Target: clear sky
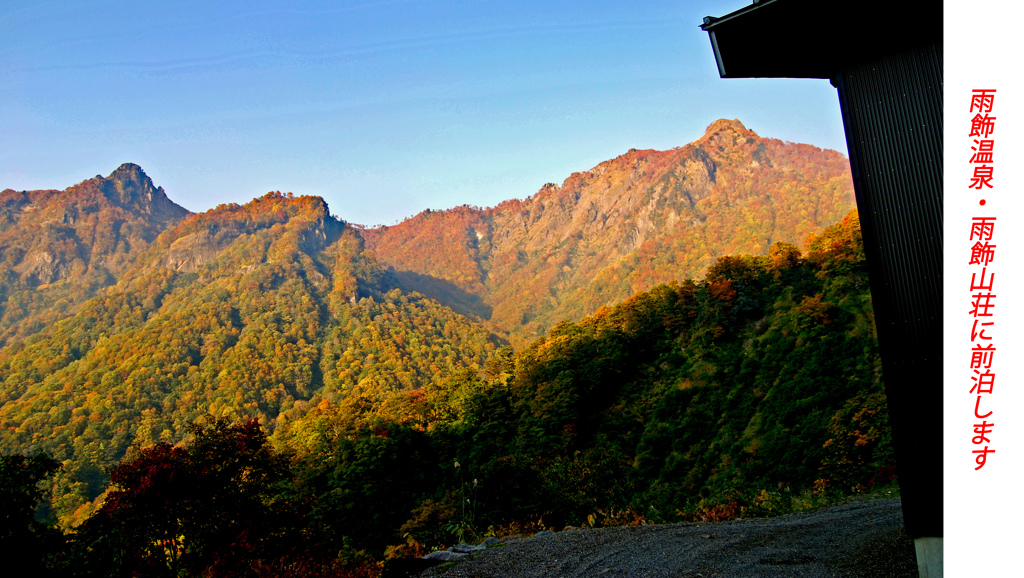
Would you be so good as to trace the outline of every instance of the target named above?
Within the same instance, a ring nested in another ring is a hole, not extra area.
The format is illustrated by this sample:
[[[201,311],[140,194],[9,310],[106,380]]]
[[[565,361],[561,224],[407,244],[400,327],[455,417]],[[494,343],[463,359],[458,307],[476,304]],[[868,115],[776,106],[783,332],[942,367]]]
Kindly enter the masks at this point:
[[[546,182],[556,182],[634,148],[666,149],[691,143],[717,118],[737,118],[758,134],[847,152],[835,90],[824,80],[723,80],[718,77],[708,37],[699,27],[704,15],[722,16],[750,2],[687,0],[645,2],[473,1],[209,2],[5,1],[0,8],[0,189],[64,188],[130,161],[138,164],[178,203],[195,212],[226,202],[244,202],[272,190],[324,196],[335,215],[363,225],[389,224],[427,208],[440,209],[466,203],[482,206],[532,195]]]

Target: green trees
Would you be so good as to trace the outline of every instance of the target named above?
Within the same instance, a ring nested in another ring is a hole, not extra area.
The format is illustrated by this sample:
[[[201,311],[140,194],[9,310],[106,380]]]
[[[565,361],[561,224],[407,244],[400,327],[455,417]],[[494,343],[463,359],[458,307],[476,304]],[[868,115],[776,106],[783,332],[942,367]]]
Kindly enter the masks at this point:
[[[6,455],[0,456],[0,556],[9,570],[19,569],[23,574],[48,575],[55,557],[63,550],[63,538],[58,531],[34,519],[36,508],[48,493],[42,489],[41,483],[60,468],[60,463],[46,455],[39,454],[34,456]]]
[[[550,527],[707,519],[793,511],[808,501],[862,490],[892,480],[892,456],[865,268],[855,214],[810,240],[808,254],[778,243],[763,257],[741,255],[718,258],[704,280],[660,285],[575,322],[562,322],[518,353],[501,347],[435,302],[393,289],[339,302],[323,298],[339,288],[311,282],[316,266],[297,276],[284,265],[204,284],[190,274],[151,271],[137,281],[147,292],[126,291],[91,302],[80,315],[0,362],[26,383],[4,406],[5,443],[54,443],[65,468],[53,483],[64,495],[56,502],[78,525],[65,569],[88,575],[244,575],[312,559],[308,572],[370,572],[359,550],[378,556],[390,545],[416,551],[496,532]],[[103,495],[102,467],[127,452]],[[288,202],[275,196],[263,200],[289,210]],[[118,327],[121,333],[103,334],[101,327]],[[269,440],[261,423],[274,425]]]
[[[412,488],[396,484],[397,495],[366,490],[393,521],[402,507],[413,504],[402,532],[420,543],[449,543],[457,537],[443,529],[461,525],[465,480],[473,480],[473,530],[491,527],[666,521],[786,512],[804,507],[803,492],[821,499],[891,481],[892,459],[866,273],[854,214],[809,244],[813,250],[804,256],[791,245],[777,244],[766,257],[734,256],[719,259],[703,281],[661,285],[574,323],[564,322],[515,356],[503,350],[476,373],[464,371],[416,392],[396,394],[365,403],[348,397],[337,406],[323,406],[274,433],[280,447],[296,447],[295,466],[323,472],[324,455],[337,476],[320,487],[355,488],[361,480],[397,479],[402,460],[416,481]],[[459,478],[449,464],[460,462]]]
[[[257,419],[270,429],[296,419],[324,399],[336,401],[353,394],[383,399],[391,391],[412,391],[460,370],[481,367],[499,342],[485,329],[429,299],[397,290],[363,247],[357,230],[331,217],[323,200],[272,193],[247,205],[224,206],[204,214],[192,216],[158,237],[117,287],[85,303],[79,312],[18,345],[0,349],[0,451],[23,452],[44,449],[66,466],[58,476],[54,507],[63,527],[72,528],[94,512],[105,480],[93,483],[130,451],[183,440],[189,423],[204,417],[243,421]]]

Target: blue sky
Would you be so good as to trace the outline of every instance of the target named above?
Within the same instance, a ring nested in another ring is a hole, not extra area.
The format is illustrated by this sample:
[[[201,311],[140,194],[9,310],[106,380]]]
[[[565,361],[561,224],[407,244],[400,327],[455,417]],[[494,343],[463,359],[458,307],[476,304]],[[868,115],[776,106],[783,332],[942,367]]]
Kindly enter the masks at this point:
[[[427,208],[440,209],[466,203],[483,206],[534,194],[545,182],[557,182],[635,147],[665,149],[690,143],[716,118],[738,118],[759,134],[846,152],[837,97],[827,80],[719,80],[707,35],[698,28],[704,15],[720,16],[748,4],[742,1],[567,2],[405,1],[365,2],[104,2],[6,2],[0,13],[0,189],[62,188],[99,174],[106,175],[123,162],[136,162],[178,203],[197,212],[224,202],[244,202],[272,190],[324,196],[337,216],[359,224],[389,224]]]

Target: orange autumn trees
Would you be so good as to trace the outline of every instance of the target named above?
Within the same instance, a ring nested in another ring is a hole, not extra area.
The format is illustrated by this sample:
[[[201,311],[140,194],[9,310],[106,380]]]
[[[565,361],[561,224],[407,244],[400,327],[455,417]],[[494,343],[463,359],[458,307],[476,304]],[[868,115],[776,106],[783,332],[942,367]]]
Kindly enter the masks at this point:
[[[464,206],[442,211],[425,211],[397,225],[361,231],[368,245],[404,289],[416,290],[478,320],[521,347],[564,319],[578,319],[598,309],[664,282],[702,276],[718,257],[731,254],[766,254],[775,241],[801,245],[806,237],[841,219],[855,205],[848,161],[837,152],[761,137],[736,121],[720,120],[711,124],[703,136],[691,144],[666,151],[632,150],[587,171],[572,174],[560,185],[548,184],[526,200],[509,200],[487,209]]]
[[[296,418],[321,399],[338,400],[359,390],[378,397],[389,391],[415,389],[464,368],[480,368],[499,342],[484,329],[435,302],[394,288],[353,228],[331,216],[321,199],[271,193],[245,206],[227,205],[189,218],[158,236],[118,286],[84,304],[75,314],[16,346],[0,350],[0,448],[7,451],[43,448],[67,465],[54,482],[61,489],[54,508],[69,527],[89,516],[102,489],[102,470],[113,465],[130,449],[180,441],[190,423],[202,416],[235,420],[258,419],[265,423]]]

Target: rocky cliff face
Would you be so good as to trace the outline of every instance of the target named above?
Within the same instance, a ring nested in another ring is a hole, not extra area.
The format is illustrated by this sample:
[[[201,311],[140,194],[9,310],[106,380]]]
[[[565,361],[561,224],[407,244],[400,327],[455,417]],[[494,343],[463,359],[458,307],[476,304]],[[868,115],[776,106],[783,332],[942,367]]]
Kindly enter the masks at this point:
[[[318,197],[295,197],[272,192],[245,205],[224,205],[204,213],[191,215],[176,226],[164,232],[155,243],[148,267],[169,269],[180,272],[195,272],[206,267],[235,268],[251,270],[264,263],[287,261],[301,255],[310,258],[331,247],[350,227],[331,215],[325,201]],[[308,273],[316,278],[318,274],[315,269]],[[269,245],[257,250],[254,245]],[[263,256],[255,259],[256,253]]]
[[[145,249],[166,227],[182,220],[190,212],[168,199],[162,188],[155,187],[149,177],[137,165],[125,163],[106,178],[98,176],[61,191],[54,190],[17,192],[9,189],[0,193],[0,248],[9,266],[46,284],[66,279],[75,272],[84,274],[89,267],[103,267],[116,276],[131,261],[130,257]],[[77,258],[81,261],[85,269],[70,266]]]
[[[421,213],[399,225],[362,231],[368,245],[408,288],[423,291],[470,314],[483,312],[493,328],[521,339],[532,339],[563,318],[576,318],[661,282],[699,276],[718,256],[733,253],[763,254],[776,241],[800,244],[808,235],[840,219],[855,205],[848,161],[837,152],[761,137],[735,119],[714,121],[702,137],[690,145],[666,151],[632,150],[589,170],[572,174],[561,185],[547,184],[529,199],[508,201],[488,209],[460,207],[447,211]]]
[[[34,287],[45,285],[66,279],[72,275],[72,269],[71,264],[67,263],[62,256],[55,255],[45,250],[38,250],[27,254],[13,269],[19,274],[19,279],[24,285]]]
[[[194,272],[205,265],[214,262],[223,250],[230,243],[230,239],[216,239],[207,232],[203,231],[184,236],[174,241],[169,247],[164,265],[166,268],[181,272]]]
[[[117,280],[151,244],[164,229],[181,221],[190,212],[168,199],[162,188],[157,188],[138,165],[125,163],[106,178],[98,176],[63,190],[16,191],[8,189],[0,193],[0,346],[15,337],[23,337],[75,311],[77,306]]]
[[[735,119],[713,122],[702,137],[689,145],[665,151],[633,150],[589,170],[571,174],[561,185],[548,183],[526,200],[510,200],[488,209],[465,206],[445,211],[425,211],[396,226],[355,231],[403,289],[422,292],[522,343],[539,335],[563,318],[577,318],[662,282],[698,276],[720,255],[739,253],[764,254],[776,240],[799,244],[809,235],[840,219],[855,205],[848,161],[836,151],[760,137]],[[0,297],[21,296],[0,307],[0,346],[15,326],[73,292],[77,304],[137,266],[193,272],[217,263],[221,256],[245,269],[260,265],[233,247],[240,235],[252,235],[293,200],[276,192],[244,206],[227,206],[215,217],[193,216],[170,200],[137,165],[126,163],[105,178],[98,176],[62,191],[2,191],[0,199]],[[328,249],[346,227],[330,215],[322,198],[304,197],[284,236],[274,241],[282,250],[269,252],[266,259],[281,259],[295,248],[309,256]],[[154,242],[160,246],[159,259],[137,263]],[[63,283],[60,297],[42,295]]]
[[[179,221],[189,215],[189,211],[173,202],[167,197],[162,187],[155,187],[151,180],[137,164],[124,163],[107,178],[101,181],[100,188],[107,199],[137,215],[144,216],[152,222],[165,225]]]

